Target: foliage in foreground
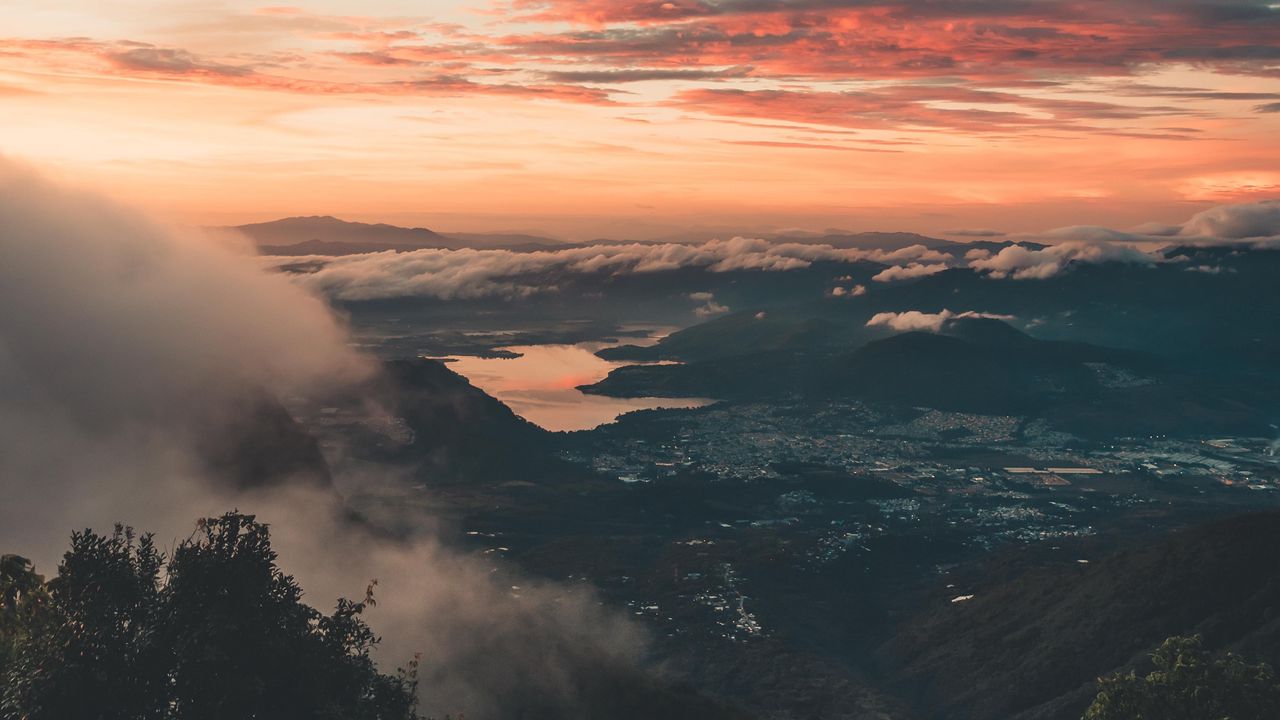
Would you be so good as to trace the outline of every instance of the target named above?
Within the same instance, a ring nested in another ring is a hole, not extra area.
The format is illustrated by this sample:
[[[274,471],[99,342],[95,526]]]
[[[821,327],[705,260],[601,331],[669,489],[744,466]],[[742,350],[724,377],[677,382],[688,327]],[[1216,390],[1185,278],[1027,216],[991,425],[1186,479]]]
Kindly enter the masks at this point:
[[[1265,718],[1280,718],[1280,686],[1271,668],[1264,663],[1251,665],[1232,653],[1216,659],[1203,648],[1200,636],[1168,638],[1151,657],[1155,670],[1141,678],[1134,671],[1099,680],[1099,694],[1084,715],[1084,720],[1261,720]]]
[[[378,673],[369,653],[378,640],[360,616],[373,599],[370,592],[363,602],[340,601],[329,616],[303,604],[300,586],[277,566],[267,527],[250,515],[232,513],[200,522],[195,533],[166,560],[149,537],[118,526],[111,536],[76,532],[54,579],[44,583],[25,559],[11,555],[0,557],[0,717],[4,720],[186,720],[238,718],[377,720],[413,720],[416,715],[414,665],[394,676]]]

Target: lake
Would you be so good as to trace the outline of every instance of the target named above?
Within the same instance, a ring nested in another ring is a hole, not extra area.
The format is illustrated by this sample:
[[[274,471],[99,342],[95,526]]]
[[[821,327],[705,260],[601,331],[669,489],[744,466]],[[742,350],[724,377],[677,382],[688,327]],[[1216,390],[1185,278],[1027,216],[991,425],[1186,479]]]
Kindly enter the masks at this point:
[[[661,408],[689,408],[703,406],[715,401],[695,398],[613,398],[582,393],[576,386],[591,384],[603,379],[613,369],[630,363],[605,361],[593,353],[609,344],[596,342],[567,345],[533,345],[502,348],[520,354],[520,358],[490,359],[468,356],[451,356],[449,367],[469,380],[472,384],[504,403],[520,416],[548,430],[557,431],[587,430],[613,421],[622,414],[637,410]]]

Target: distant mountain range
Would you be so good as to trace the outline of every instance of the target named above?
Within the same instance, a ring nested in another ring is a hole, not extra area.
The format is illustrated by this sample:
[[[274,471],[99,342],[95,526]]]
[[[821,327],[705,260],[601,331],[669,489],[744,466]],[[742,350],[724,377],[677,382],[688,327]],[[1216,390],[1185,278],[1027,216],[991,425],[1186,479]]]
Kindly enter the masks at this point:
[[[251,238],[264,254],[283,256],[319,255],[343,255],[389,251],[400,252],[423,249],[500,249],[524,252],[573,248],[593,245],[689,243],[700,243],[712,238],[703,232],[652,240],[618,239],[603,238],[577,243],[524,233],[441,233],[425,228],[409,228],[380,223],[376,224],[347,221],[331,216],[303,216],[223,228],[241,233]],[[783,233],[764,237],[779,242],[830,245],[837,248],[872,248],[891,251],[917,245],[933,248],[944,248],[958,243],[911,233],[864,232],[860,233]],[[713,235],[722,238],[744,235],[761,236],[757,233],[726,232]]]
[[[224,228],[242,233],[254,241],[262,252],[269,255],[343,255],[387,251],[405,251],[434,248],[447,249],[499,249],[522,250],[555,249],[566,245],[562,241],[530,235],[503,233],[496,234],[460,233],[446,235],[424,228],[408,228],[385,224],[374,224],[346,221],[330,216],[305,216]]]

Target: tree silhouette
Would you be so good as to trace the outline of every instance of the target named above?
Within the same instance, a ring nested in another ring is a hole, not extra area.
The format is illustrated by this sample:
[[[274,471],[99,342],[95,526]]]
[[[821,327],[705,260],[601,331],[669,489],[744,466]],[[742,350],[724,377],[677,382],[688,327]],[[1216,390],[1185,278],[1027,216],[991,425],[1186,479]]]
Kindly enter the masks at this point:
[[[339,600],[333,614],[325,615],[303,603],[300,586],[279,568],[267,526],[236,511],[203,521],[166,563],[148,534],[136,538],[131,530],[117,526],[112,536],[76,532],[55,578],[42,586],[26,561],[8,559],[0,568],[5,605],[0,647],[10,649],[1,670],[0,717],[30,720],[197,720],[220,718],[269,718],[285,720],[409,720],[417,717],[413,671],[392,676],[377,672],[369,653],[379,640],[360,616],[372,599],[371,588],[363,602]],[[45,602],[29,602],[43,592]]]

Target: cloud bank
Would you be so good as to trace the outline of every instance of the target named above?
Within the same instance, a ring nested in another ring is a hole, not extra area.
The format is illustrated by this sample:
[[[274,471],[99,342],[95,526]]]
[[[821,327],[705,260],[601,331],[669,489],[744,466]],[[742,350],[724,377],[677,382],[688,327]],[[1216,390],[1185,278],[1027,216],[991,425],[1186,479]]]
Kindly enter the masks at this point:
[[[1010,245],[993,254],[972,254],[969,258],[969,268],[986,273],[995,278],[1030,279],[1043,279],[1059,274],[1072,262],[1097,264],[1109,262],[1150,265],[1159,261],[1155,255],[1127,246],[1106,242],[1070,241],[1038,250],[1018,245]]]
[[[5,391],[0,404],[0,477],[13,478],[67,474],[83,458],[48,445],[47,437],[69,447],[138,440],[169,446],[190,442],[178,434],[196,434],[241,410],[236,404],[249,392],[285,396],[319,384],[342,384],[367,374],[368,364],[346,346],[345,333],[321,300],[256,269],[250,257],[208,237],[172,231],[99,198],[53,186],[23,167],[0,161],[0,275],[0,385]]]
[[[738,237],[728,240],[714,240],[699,244],[627,244],[590,246],[553,251],[521,252],[502,250],[455,250],[427,249],[400,253],[388,252],[336,257],[264,258],[267,268],[305,268],[308,272],[293,275],[295,282],[308,290],[339,300],[353,301],[405,297],[427,297],[447,300],[492,297],[518,298],[553,290],[542,276],[552,272],[575,274],[644,274],[687,268],[701,268],[713,273],[740,271],[780,272],[807,268],[818,262],[875,262],[891,264],[916,260],[939,261],[948,256],[920,245],[894,251],[835,248],[829,245],[798,243],[777,243],[766,240]]]
[[[1269,238],[1280,236],[1280,199],[1255,203],[1220,206],[1195,214],[1181,229],[1179,234],[1187,236],[1230,239]]]

